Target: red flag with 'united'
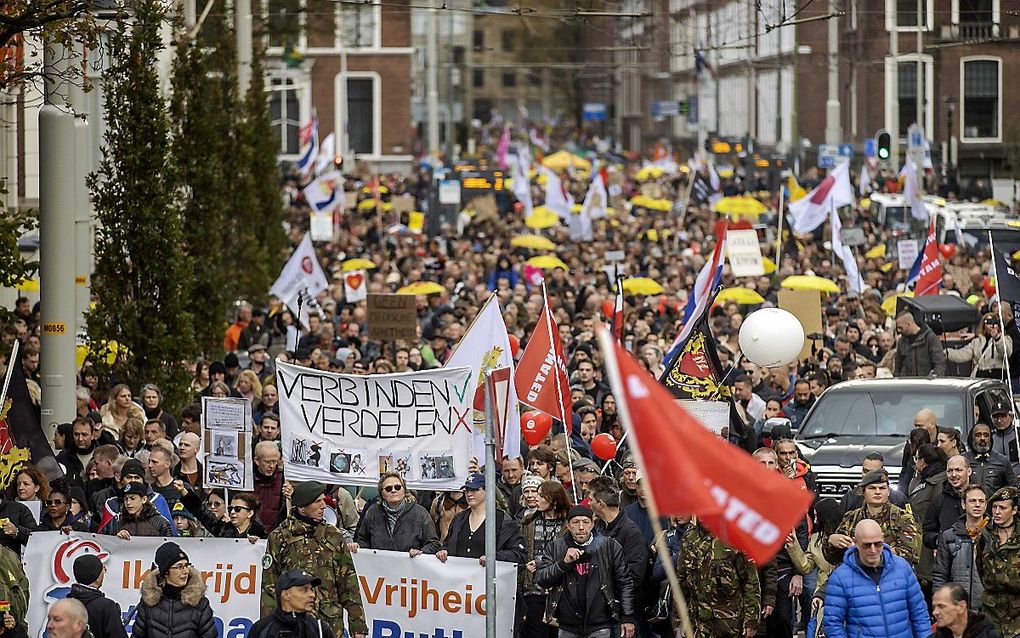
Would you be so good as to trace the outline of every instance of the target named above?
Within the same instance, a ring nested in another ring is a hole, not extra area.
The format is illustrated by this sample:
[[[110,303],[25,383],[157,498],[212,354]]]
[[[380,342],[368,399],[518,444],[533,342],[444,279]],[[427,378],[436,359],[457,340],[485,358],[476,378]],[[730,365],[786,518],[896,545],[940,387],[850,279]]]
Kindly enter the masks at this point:
[[[781,548],[787,535],[805,515],[814,497],[804,485],[766,468],[745,452],[717,437],[675,401],[672,395],[642,368],[634,358],[602,330],[599,337],[620,416],[629,432],[638,461],[661,515],[695,514],[705,527],[724,543],[741,551],[759,565],[771,559]]]
[[[572,414],[567,369],[558,330],[546,296],[543,311],[516,367],[514,382],[520,402],[542,411],[560,420],[569,436],[572,429]]]

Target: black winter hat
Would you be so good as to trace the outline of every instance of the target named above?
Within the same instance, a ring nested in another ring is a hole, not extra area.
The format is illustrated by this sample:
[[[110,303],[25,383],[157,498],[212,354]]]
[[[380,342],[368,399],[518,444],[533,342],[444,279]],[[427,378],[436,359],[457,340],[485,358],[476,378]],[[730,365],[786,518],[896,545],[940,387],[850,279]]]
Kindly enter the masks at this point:
[[[166,542],[157,549],[154,559],[154,565],[158,570],[160,575],[165,576],[173,565],[181,560],[189,560],[187,555],[176,542]]]
[[[102,561],[94,554],[86,554],[78,557],[74,561],[72,570],[74,576],[75,582],[86,585],[90,585],[98,580],[103,568]]]
[[[568,510],[567,519],[568,522],[574,518],[580,516],[586,517],[594,521],[594,515],[592,510],[590,507],[583,505],[574,505]]]
[[[128,475],[134,475],[145,479],[145,469],[141,461],[132,457],[131,459],[127,460],[122,467],[120,474],[121,478]]]

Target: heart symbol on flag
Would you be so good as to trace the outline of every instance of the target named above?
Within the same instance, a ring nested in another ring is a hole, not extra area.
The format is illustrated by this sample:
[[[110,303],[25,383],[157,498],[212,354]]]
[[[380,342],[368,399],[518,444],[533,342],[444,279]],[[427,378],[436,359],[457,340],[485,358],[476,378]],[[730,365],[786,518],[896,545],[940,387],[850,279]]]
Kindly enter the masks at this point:
[[[349,288],[354,289],[359,289],[364,280],[364,275],[361,273],[354,273],[346,275],[346,283]]]

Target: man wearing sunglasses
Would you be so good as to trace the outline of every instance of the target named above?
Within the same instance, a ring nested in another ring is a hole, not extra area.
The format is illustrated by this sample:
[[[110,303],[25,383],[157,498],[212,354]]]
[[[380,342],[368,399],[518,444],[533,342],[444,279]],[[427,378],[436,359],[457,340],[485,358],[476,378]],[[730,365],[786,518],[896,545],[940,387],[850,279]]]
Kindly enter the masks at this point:
[[[830,638],[842,638],[846,636],[881,636],[885,638],[925,638],[931,634],[931,623],[923,593],[910,564],[895,554],[883,540],[883,530],[875,520],[863,519],[854,528],[854,543],[845,553],[843,562],[832,574],[827,583],[823,621],[825,635]]]

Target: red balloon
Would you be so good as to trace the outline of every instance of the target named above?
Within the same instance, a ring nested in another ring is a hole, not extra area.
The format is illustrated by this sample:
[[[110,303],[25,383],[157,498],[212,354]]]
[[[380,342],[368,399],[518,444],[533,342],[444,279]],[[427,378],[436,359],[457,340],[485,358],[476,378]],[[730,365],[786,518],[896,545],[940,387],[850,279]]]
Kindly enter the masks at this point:
[[[520,348],[520,343],[519,339],[516,335],[512,334],[508,334],[508,338],[510,346],[512,358],[516,358]]]
[[[601,305],[601,308],[604,319],[611,320],[614,315],[615,311],[615,299],[604,299]]]
[[[955,255],[956,251],[956,244],[942,244],[939,248],[942,255],[947,259],[951,259]]]
[[[982,288],[986,296],[990,298],[996,294],[997,290],[995,281],[987,276],[985,276],[982,281]]]
[[[524,413],[521,423],[522,434],[529,446],[536,446],[542,443],[546,436],[549,432],[552,424],[552,417],[544,412],[536,410]]]
[[[601,459],[607,461],[615,458],[617,451],[617,442],[611,434],[605,433],[601,433],[594,436],[591,442],[591,448],[593,453]]]

